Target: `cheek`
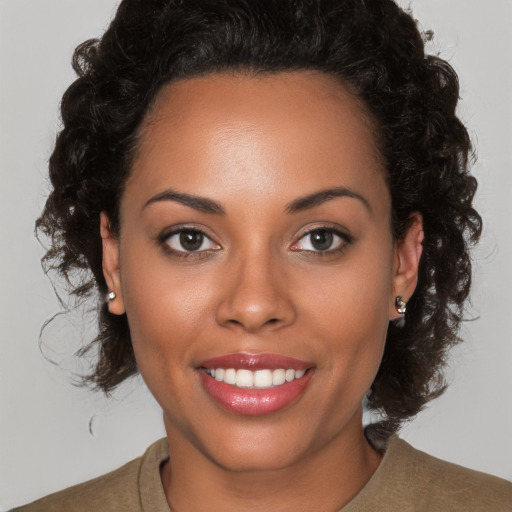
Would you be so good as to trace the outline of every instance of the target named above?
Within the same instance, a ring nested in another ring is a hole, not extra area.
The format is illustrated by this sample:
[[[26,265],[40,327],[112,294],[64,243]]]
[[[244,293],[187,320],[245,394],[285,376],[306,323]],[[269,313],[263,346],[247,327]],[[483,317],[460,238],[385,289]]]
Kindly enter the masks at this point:
[[[316,310],[316,313],[325,319],[323,323],[325,329],[342,330],[352,327],[362,331],[371,330],[372,326],[381,325],[387,325],[389,313],[388,309],[389,299],[392,293],[393,273],[391,251],[378,255],[371,252],[358,251],[342,262],[338,267],[317,270],[304,276],[309,282],[303,283],[308,292],[305,296],[309,305],[308,309]]]
[[[194,346],[193,340],[198,339],[206,324],[205,317],[209,314],[212,288],[209,284],[207,273],[192,273],[192,268],[187,271],[179,270],[163,258],[144,258],[140,251],[136,252],[134,259],[128,250],[122,262],[122,288],[132,341],[138,365],[144,377],[146,367],[173,367],[180,361],[186,361]]]
[[[361,386],[370,385],[379,367],[384,348],[389,320],[388,300],[392,292],[392,250],[380,253],[369,251],[360,252],[365,256],[348,258],[334,271],[318,273],[309,276],[309,293],[305,294],[307,301],[303,303],[304,310],[309,312],[309,317],[314,324],[314,328],[325,340],[325,344],[329,349],[326,359],[332,373],[346,376],[345,386],[348,383]]]

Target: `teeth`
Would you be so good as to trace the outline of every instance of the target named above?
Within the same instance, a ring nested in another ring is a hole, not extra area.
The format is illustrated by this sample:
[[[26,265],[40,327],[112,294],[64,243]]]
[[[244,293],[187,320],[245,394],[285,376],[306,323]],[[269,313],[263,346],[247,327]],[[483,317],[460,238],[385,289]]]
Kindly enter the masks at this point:
[[[257,388],[266,388],[271,387],[273,383],[272,372],[271,370],[259,370],[254,372],[254,386]]]
[[[265,369],[253,371],[246,369],[240,369],[236,370],[232,368],[227,369],[221,368],[215,369],[206,369],[206,373],[211,377],[219,381],[242,388],[257,388],[262,389],[269,388],[273,386],[279,386],[287,382],[291,382],[304,376],[306,370],[282,369],[273,370]]]
[[[252,371],[244,369],[238,369],[236,373],[236,384],[234,384],[238,387],[252,387],[254,383],[254,375]]]
[[[223,380],[225,383],[233,385],[236,384],[236,371],[233,369],[226,369],[224,374],[224,378]]]
[[[277,369],[272,372],[272,384],[278,386],[276,385],[281,385],[285,383],[286,379],[285,377],[286,373],[284,369]]]

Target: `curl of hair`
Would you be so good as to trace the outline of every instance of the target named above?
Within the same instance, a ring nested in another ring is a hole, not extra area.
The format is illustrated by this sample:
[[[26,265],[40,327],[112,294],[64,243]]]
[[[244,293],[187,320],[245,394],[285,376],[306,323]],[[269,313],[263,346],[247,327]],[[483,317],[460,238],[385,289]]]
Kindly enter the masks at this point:
[[[35,228],[50,238],[51,246],[43,260],[47,271],[52,269],[66,279],[75,298],[83,299],[98,291],[101,305],[107,288],[102,272],[102,251],[99,230],[100,211],[107,212],[115,235],[119,229],[119,202],[137,144],[138,129],[161,88],[171,81],[217,72],[272,73],[299,70],[316,70],[337,78],[366,104],[374,119],[392,198],[392,231],[397,240],[406,232],[411,213],[420,212],[423,217],[425,238],[417,288],[408,305],[405,327],[390,324],[383,361],[367,398],[369,409],[379,412],[383,421],[369,426],[374,438],[384,440],[445,389],[442,371],[448,349],[459,341],[458,332],[471,282],[470,245],[479,239],[482,221],[472,205],[477,183],[468,171],[471,146],[467,131],[455,114],[459,91],[457,75],[446,61],[425,54],[424,41],[412,17],[389,0],[123,0],[112,23],[101,39],[88,40],[76,49],[72,63],[79,78],[66,90],[61,107],[63,125],[50,160],[51,193]],[[99,335],[80,352],[99,349],[95,371],[84,380],[107,393],[137,371],[126,317],[110,315],[104,304],[99,311]]]

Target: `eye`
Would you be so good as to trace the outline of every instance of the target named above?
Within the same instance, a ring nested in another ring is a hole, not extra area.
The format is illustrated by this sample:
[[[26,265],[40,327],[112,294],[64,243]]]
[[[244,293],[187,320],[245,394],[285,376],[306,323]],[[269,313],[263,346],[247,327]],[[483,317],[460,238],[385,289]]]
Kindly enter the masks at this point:
[[[341,249],[351,241],[348,236],[334,229],[328,228],[317,228],[312,230],[311,230],[304,235],[292,246],[292,250],[297,251],[326,252],[333,252]]]
[[[167,235],[163,238],[163,242],[174,252],[184,253],[201,252],[220,249],[220,246],[214,242],[205,234],[202,231],[194,229],[179,229]]]

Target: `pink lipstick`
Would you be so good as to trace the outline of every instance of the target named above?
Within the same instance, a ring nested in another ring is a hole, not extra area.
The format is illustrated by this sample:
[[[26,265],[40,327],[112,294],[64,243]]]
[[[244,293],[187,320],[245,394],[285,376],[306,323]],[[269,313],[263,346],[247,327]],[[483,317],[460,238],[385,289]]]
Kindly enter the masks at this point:
[[[198,369],[202,384],[211,397],[226,410],[239,414],[252,415],[261,415],[275,412],[287,406],[300,397],[307,387],[314,373],[314,369],[311,363],[288,357],[274,354],[259,354],[235,353],[215,358],[202,362]]]

